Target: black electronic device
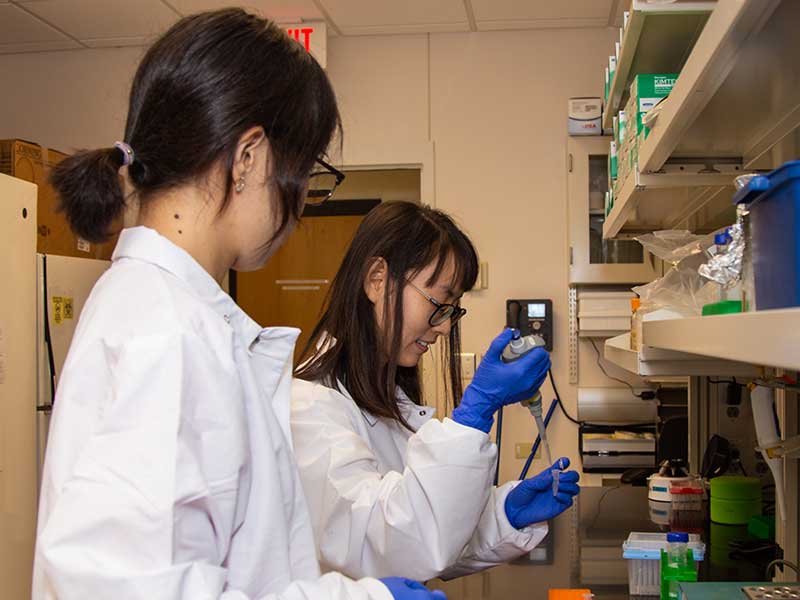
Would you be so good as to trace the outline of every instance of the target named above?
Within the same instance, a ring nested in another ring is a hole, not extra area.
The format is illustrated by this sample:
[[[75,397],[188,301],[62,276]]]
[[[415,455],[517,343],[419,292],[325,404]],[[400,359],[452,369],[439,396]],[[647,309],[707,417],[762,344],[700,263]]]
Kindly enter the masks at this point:
[[[545,349],[550,353],[553,349],[553,318],[552,301],[548,299],[507,299],[506,304],[506,325],[520,330],[522,336],[534,334],[541,337],[545,340]]]

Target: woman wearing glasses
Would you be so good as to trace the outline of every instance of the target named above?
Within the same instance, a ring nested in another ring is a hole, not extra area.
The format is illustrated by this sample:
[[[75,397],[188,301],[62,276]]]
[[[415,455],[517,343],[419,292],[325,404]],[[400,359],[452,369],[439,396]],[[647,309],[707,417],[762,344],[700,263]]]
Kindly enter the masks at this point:
[[[563,473],[555,496],[549,469],[530,480],[492,487],[497,448],[488,440],[494,413],[502,406],[529,398],[540,387],[551,364],[547,353],[539,348],[513,363],[505,364],[499,358],[512,333],[505,330],[491,343],[470,385],[462,392],[459,363],[459,320],[467,311],[459,306],[461,295],[474,285],[479,265],[471,242],[444,212],[401,201],[380,205],[368,214],[356,234],[333,283],[326,309],[308,344],[292,390],[292,429],[295,452],[309,504],[323,568],[362,577],[393,573],[424,580],[439,576],[447,578],[481,570],[527,553],[546,535],[546,521],[569,507],[578,489],[576,472]],[[448,372],[446,390],[453,401],[461,399],[451,418],[434,419],[434,410],[423,403],[418,364],[422,356],[442,337]]]
[[[60,380],[51,424],[41,492],[32,597],[37,600],[93,598],[187,600],[442,600],[443,595],[401,578],[351,580],[333,572],[321,577],[308,511],[291,449],[289,414],[292,357],[298,330],[281,327],[262,329],[219,286],[229,269],[260,269],[299,221],[314,165],[332,170],[319,159],[341,126],[332,86],[318,63],[277,25],[235,8],[189,16],[179,21],[147,51],[134,78],[124,139],[111,147],[81,152],[63,161],[54,171],[54,181],[73,229],[89,241],[101,241],[129,203],[119,183],[120,169],[124,166],[139,209],[136,226],[122,231],[111,267],[96,285],[84,308]]]

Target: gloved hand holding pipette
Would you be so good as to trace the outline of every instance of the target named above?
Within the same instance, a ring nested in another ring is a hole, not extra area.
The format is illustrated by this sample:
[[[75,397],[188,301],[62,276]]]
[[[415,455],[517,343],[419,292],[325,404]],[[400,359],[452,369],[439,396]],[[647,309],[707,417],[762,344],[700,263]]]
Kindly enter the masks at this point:
[[[580,490],[578,483],[579,475],[575,470],[565,471],[570,463],[569,458],[561,457],[551,466],[532,478],[524,480],[511,491],[506,498],[505,509],[508,520],[514,527],[518,529],[554,518],[563,512],[572,505],[574,496],[578,494]]]
[[[505,348],[519,332],[511,329],[506,329],[492,342],[477,370],[470,385],[466,388],[459,406],[453,411],[452,419],[460,424],[478,429],[488,433],[492,427],[495,412],[503,406],[519,402],[532,396],[536,393],[546,377],[551,364],[549,355],[544,348],[536,348],[510,363],[503,362],[502,355]]]

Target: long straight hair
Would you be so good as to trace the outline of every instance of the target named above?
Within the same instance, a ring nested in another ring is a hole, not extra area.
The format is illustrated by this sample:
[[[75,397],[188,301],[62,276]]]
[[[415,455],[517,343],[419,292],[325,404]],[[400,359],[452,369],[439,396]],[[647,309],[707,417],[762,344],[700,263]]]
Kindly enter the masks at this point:
[[[431,285],[438,279],[449,258],[453,259],[455,266],[453,289],[468,290],[474,286],[478,272],[478,258],[472,243],[447,214],[431,208],[407,202],[393,202],[379,205],[369,213],[359,227],[332,283],[322,315],[302,353],[296,376],[309,381],[318,381],[334,389],[344,388],[359,407],[375,416],[393,419],[408,427],[397,404],[396,387],[400,387],[413,402],[420,403],[421,393],[419,367],[404,367],[397,364],[403,327],[403,292],[408,280],[430,265],[436,265],[426,284]],[[446,360],[445,388],[455,406],[463,392],[458,355],[460,351],[460,330],[458,321],[452,327],[442,350]],[[364,285],[371,263],[376,258],[383,258],[388,266],[388,281],[385,287],[383,323],[390,324],[384,331],[378,326],[374,306],[364,292]]]

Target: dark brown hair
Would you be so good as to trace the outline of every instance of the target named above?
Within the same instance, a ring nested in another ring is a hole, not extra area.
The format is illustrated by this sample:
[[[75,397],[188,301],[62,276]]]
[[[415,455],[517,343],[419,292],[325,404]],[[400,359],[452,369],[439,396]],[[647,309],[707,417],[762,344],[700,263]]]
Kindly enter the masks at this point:
[[[467,290],[473,288],[478,272],[478,258],[471,241],[445,213],[428,207],[406,202],[393,202],[379,205],[369,213],[359,227],[332,284],[322,316],[302,354],[297,376],[305,380],[318,381],[336,390],[341,383],[359,407],[375,416],[395,419],[407,427],[396,402],[396,386],[400,386],[413,402],[420,403],[421,387],[418,367],[401,367],[397,362],[403,327],[403,292],[407,279],[434,262],[436,268],[426,284],[431,285],[437,280],[449,258],[453,257],[455,265],[454,289]],[[372,261],[377,256],[386,260],[389,276],[385,291],[383,323],[392,323],[385,334],[377,325],[374,306],[364,292],[364,282]],[[451,329],[449,338],[442,349],[449,366],[449,377],[445,376],[445,385],[455,405],[463,392],[458,359],[460,348],[460,332],[458,321]],[[325,344],[330,335],[336,342]],[[385,356],[384,348],[390,348],[389,357]]]
[[[197,180],[219,164],[227,170],[226,193],[222,208],[227,205],[233,183],[231,173],[236,147],[242,134],[255,125],[263,127],[271,149],[272,183],[279,194],[275,209],[281,222],[275,237],[300,216],[307,178],[315,160],[325,152],[334,134],[342,129],[332,85],[318,63],[277,25],[238,9],[228,9],[187,16],[170,28],[147,52],[138,68],[132,84],[124,141],[131,146],[136,156],[127,173],[141,203],[147,202],[154,194]],[[61,197],[62,207],[74,231],[91,242],[107,238],[112,222],[120,216],[126,204],[118,175],[124,156],[121,150],[112,147],[77,153],[61,162],[53,171],[52,180]]]

